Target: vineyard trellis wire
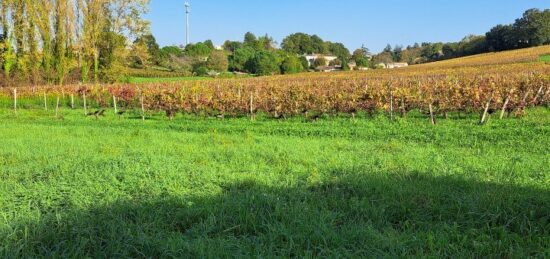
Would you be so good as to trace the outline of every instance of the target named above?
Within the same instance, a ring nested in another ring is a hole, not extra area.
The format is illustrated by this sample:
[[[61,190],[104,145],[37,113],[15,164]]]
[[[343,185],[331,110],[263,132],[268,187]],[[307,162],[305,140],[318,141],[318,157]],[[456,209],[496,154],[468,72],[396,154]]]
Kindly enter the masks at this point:
[[[372,114],[378,111],[388,112],[392,118],[396,114],[405,115],[412,110],[429,111],[432,122],[436,121],[436,116],[446,116],[451,112],[480,112],[482,124],[488,112],[500,112],[501,119],[505,113],[522,115],[529,106],[548,105],[550,92],[550,66],[542,63],[531,63],[484,67],[471,67],[447,69],[436,69],[414,68],[397,71],[387,70],[364,72],[325,74],[301,74],[293,76],[280,76],[246,79],[232,79],[149,84],[145,85],[118,84],[114,85],[81,85],[26,87],[0,89],[1,103],[20,109],[41,107],[83,107],[86,114],[89,107],[104,108],[116,106],[118,110],[140,109],[143,116],[147,112],[166,112],[167,117],[172,118],[179,112],[219,117],[248,115],[252,117],[261,112],[275,118],[284,118],[294,116],[312,117],[327,114],[347,113],[355,117],[355,113],[362,112]]]

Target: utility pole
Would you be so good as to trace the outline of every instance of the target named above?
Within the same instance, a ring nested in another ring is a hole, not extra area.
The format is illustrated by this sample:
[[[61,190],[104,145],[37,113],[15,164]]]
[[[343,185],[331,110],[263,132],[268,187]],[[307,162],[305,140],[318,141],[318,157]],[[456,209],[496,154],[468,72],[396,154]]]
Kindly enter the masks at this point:
[[[190,5],[189,1],[186,0],[185,3],[186,21],[186,46],[190,44],[189,35],[189,19],[190,9]]]

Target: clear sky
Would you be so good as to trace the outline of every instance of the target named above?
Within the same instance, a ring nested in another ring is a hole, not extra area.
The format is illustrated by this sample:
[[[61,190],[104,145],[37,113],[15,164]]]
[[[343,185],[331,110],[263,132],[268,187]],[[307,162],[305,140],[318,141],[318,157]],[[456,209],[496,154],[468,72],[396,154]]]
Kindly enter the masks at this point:
[[[226,40],[241,40],[248,30],[260,36],[267,33],[280,43],[285,36],[295,32],[301,32],[319,35],[325,40],[343,43],[352,51],[364,44],[374,52],[378,52],[388,44],[408,45],[418,42],[458,41],[468,34],[484,34],[494,25],[502,23],[506,24],[511,23],[529,8],[550,9],[550,0],[379,0],[375,1],[367,0],[248,0],[190,0],[191,6],[191,42],[203,41],[210,38],[219,46]],[[184,0],[151,0],[150,13],[145,16],[151,21],[152,32],[161,46],[183,44],[185,40],[185,23]]]

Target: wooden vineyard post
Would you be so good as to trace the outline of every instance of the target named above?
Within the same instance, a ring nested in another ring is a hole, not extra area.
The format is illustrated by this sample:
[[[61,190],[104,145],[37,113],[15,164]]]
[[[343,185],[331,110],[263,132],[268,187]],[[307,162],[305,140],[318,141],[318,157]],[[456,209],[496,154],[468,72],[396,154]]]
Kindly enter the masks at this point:
[[[116,97],[117,96],[113,95],[113,103],[115,115],[118,114],[117,105]]]
[[[48,109],[47,102],[47,98],[45,90],[43,94],[44,102],[44,108],[46,112]]]
[[[240,103],[242,99],[241,94],[241,87],[239,84],[238,91],[238,97]]]
[[[392,122],[394,120],[394,116],[393,111],[394,113],[393,97],[393,93],[391,83],[389,87],[390,97],[390,118]]]
[[[56,104],[55,115],[56,118],[59,118],[59,110],[60,98],[61,97],[57,96]]]
[[[250,108],[249,106],[250,110],[251,120],[253,121],[255,120],[254,107],[254,97],[252,93],[250,96]]]
[[[432,125],[435,125],[436,124],[436,120],[434,114],[433,108],[433,104],[430,103],[429,106],[430,117]]]
[[[140,94],[141,110],[142,120],[145,121],[145,114],[144,99],[143,93],[140,90]]]
[[[485,122],[487,118],[488,112],[490,107],[491,101],[492,103],[493,96],[491,96],[491,98],[489,100],[486,105],[483,113],[480,120],[480,124],[483,125]]]
[[[14,112],[17,113],[17,89],[15,88],[13,89],[14,101]]]
[[[74,94],[71,94],[70,99],[71,97],[71,109],[74,109]]]
[[[533,99],[532,101],[533,105],[536,105],[537,99],[538,101],[538,96],[542,94],[541,93],[543,94],[543,86],[541,86],[537,92],[537,93]]]
[[[500,116],[501,121],[503,119],[508,105],[510,100],[510,97],[508,96],[505,101],[502,108]]]
[[[83,98],[84,114],[87,115],[88,115],[87,108],[86,93],[85,89],[83,92]]]
[[[520,102],[520,106],[517,109],[518,112],[524,112],[527,105],[527,99],[530,93],[530,90],[527,90],[523,98],[521,104]]]
[[[405,104],[405,100],[404,97],[401,97],[401,111],[402,117],[406,117],[407,113],[407,108]]]

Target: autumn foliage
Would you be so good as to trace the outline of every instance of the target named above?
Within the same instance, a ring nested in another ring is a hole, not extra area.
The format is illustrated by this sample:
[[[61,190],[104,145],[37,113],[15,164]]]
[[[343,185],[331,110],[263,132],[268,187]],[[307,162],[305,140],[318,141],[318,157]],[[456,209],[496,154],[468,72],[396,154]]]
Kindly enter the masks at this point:
[[[141,108],[142,103],[145,110],[152,112],[163,111],[171,118],[178,112],[217,117],[254,115],[259,112],[275,118],[281,118],[293,116],[315,116],[346,113],[354,115],[359,112],[373,113],[382,111],[397,115],[405,115],[414,108],[427,113],[430,107],[434,114],[446,115],[450,112],[462,112],[503,111],[521,115],[527,106],[547,105],[549,101],[550,85],[550,66],[543,63],[525,63],[496,66],[471,67],[440,69],[428,69],[422,66],[399,70],[387,70],[325,74],[316,73],[244,79],[213,80],[141,85],[98,85],[54,87],[32,87],[18,88],[18,98],[40,98],[44,95],[65,97],[71,95],[81,98],[85,92],[88,102],[105,108],[113,105],[113,95],[119,101],[118,106],[128,109]],[[11,88],[0,89],[0,94],[6,97],[14,95]]]

